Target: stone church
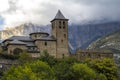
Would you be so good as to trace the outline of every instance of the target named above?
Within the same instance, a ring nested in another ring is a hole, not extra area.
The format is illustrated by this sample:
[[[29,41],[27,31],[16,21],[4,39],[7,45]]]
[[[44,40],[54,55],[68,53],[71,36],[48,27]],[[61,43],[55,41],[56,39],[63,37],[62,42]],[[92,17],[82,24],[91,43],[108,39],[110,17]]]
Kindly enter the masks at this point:
[[[1,44],[2,49],[7,51],[8,54],[16,54],[17,51],[23,52],[21,51],[28,51],[26,52],[32,55],[32,57],[36,57],[40,56],[43,52],[45,50],[47,50],[50,54],[51,55],[57,58],[60,58],[69,56],[68,43],[68,19],[64,17],[60,10],[59,10],[55,17],[51,22],[52,28],[52,33],[50,36],[48,33],[42,32],[38,32],[30,33],[29,36],[13,36],[3,41]]]
[[[64,17],[64,16],[61,12],[60,10],[59,10],[55,17],[51,22],[52,28],[52,33],[50,36],[48,33],[42,32],[38,32],[30,33],[29,36],[13,36],[7,39],[2,42],[0,47],[1,47],[2,50],[7,51],[8,54],[18,54],[24,51],[28,52],[27,53],[32,55],[32,57],[39,57],[46,49],[48,52],[48,53],[56,58],[61,58],[71,56],[75,56],[79,59],[86,58],[84,57],[94,58],[98,58],[107,57],[112,58],[113,56],[114,55],[110,52],[107,52],[92,50],[93,51],[89,50],[84,50],[80,51],[79,49],[76,53],[77,54],[70,54],[68,45],[68,19]]]

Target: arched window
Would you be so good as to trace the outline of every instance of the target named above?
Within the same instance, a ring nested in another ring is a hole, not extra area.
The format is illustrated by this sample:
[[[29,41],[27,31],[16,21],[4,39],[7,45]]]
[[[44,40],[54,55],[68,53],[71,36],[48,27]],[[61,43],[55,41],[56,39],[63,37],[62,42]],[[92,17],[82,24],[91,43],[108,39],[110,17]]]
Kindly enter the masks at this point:
[[[45,42],[45,46],[47,46],[47,42]]]

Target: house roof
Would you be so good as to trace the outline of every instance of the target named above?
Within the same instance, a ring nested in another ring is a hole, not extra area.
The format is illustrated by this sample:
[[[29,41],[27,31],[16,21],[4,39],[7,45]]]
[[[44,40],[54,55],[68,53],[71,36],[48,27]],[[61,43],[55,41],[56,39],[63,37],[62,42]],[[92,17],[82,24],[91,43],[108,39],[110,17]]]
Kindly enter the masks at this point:
[[[26,41],[33,41],[33,39],[32,39],[28,36],[13,36],[5,40],[14,40],[17,39],[15,40]]]
[[[23,42],[16,39],[15,39],[8,44],[16,44],[21,45],[25,45],[27,44]]]
[[[42,36],[38,38],[35,40],[40,40],[44,41],[42,40],[49,41],[56,41],[56,39],[55,38],[51,36],[45,37],[46,36]]]
[[[29,47],[32,46],[36,46],[34,42],[24,42],[27,44],[25,45]]]

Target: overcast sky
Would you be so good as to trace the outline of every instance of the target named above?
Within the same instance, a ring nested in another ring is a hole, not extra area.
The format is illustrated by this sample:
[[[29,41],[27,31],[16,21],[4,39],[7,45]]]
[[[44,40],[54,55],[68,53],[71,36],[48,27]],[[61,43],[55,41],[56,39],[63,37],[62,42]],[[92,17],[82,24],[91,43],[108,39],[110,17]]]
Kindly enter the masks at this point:
[[[86,21],[99,20],[103,19],[116,20],[120,20],[120,0],[0,0],[0,29],[2,29],[6,27],[13,27],[17,25],[19,25],[23,23],[30,22],[37,24],[45,25],[50,24],[50,22],[55,16],[58,10],[59,9],[60,9],[66,18],[70,19],[70,23],[78,23]]]

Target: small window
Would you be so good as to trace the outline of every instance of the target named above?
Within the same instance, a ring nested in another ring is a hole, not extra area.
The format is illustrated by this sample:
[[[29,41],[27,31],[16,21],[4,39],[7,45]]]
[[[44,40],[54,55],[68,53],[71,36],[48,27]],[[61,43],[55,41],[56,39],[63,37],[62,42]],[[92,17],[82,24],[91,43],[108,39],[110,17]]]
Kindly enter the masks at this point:
[[[64,34],[64,38],[66,38],[66,34]]]
[[[61,26],[58,27],[61,29]]]
[[[64,27],[65,26],[65,22],[63,22]]]
[[[35,39],[37,37],[36,33],[35,35]]]
[[[45,42],[45,46],[47,46],[47,42]]]
[[[91,54],[88,54],[88,57],[91,57]]]
[[[12,53],[12,50],[10,50],[10,53]]]
[[[59,21],[59,25],[61,25],[61,21]]]
[[[64,58],[64,54],[62,54],[62,58]]]
[[[65,29],[65,26],[63,26],[63,29]]]
[[[63,42],[63,40],[60,41]]]

